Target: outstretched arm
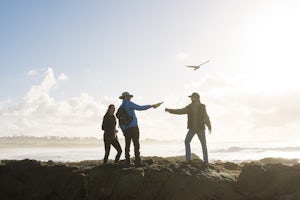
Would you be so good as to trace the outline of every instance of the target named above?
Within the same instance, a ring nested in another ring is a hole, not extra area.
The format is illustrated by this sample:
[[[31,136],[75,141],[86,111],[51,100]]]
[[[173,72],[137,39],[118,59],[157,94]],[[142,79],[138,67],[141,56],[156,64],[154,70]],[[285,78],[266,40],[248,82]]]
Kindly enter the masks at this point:
[[[160,106],[163,102],[157,103],[158,104],[149,105],[145,105],[141,106],[136,104],[132,102],[131,103],[131,107],[135,110],[140,110],[138,111],[145,110],[146,110],[150,108],[156,108]]]
[[[141,111],[142,110],[146,110],[152,107],[151,105],[141,105],[143,106],[134,103],[132,102],[131,101],[129,105],[132,109]]]
[[[180,109],[173,109],[165,108],[165,111],[173,114],[187,114],[187,107]]]

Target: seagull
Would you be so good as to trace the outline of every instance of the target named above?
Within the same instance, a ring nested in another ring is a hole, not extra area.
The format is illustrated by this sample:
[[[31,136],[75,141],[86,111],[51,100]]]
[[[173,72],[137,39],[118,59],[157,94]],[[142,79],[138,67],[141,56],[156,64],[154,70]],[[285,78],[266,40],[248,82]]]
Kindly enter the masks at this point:
[[[193,68],[194,70],[194,71],[200,68],[200,66],[201,66],[209,62],[209,60],[207,60],[207,61],[200,64],[201,65],[191,66],[193,65],[189,66],[186,65],[186,67]]]

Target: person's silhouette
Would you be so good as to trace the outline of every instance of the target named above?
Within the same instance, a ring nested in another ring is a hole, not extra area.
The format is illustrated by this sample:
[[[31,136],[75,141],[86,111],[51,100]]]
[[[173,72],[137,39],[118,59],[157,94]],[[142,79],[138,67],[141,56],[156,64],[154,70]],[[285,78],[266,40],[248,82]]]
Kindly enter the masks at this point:
[[[206,110],[206,106],[200,102],[200,95],[197,93],[192,93],[194,94],[190,95],[192,103],[181,109],[172,109],[166,108],[165,111],[174,114],[187,114],[188,116],[188,125],[187,127],[189,130],[187,134],[185,139],[186,155],[186,159],[187,161],[191,161],[191,155],[190,142],[196,133],[201,143],[203,152],[203,158],[206,163],[208,163],[208,157],[206,141],[205,132],[205,124],[208,128],[210,134],[211,132],[211,124]]]

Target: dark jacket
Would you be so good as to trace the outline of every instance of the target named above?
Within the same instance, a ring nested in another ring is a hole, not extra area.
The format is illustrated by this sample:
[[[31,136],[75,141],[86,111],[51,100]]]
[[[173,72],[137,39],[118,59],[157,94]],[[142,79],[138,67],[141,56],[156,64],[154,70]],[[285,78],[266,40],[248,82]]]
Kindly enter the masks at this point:
[[[187,128],[196,131],[200,131],[205,130],[205,125],[210,129],[211,129],[211,125],[208,114],[207,115],[206,107],[205,105],[198,102],[194,103],[192,103],[181,109],[170,109],[170,113],[177,114],[186,114],[188,115]]]
[[[102,125],[102,130],[104,130],[104,139],[112,139],[116,138],[116,132],[115,134],[116,126],[116,119],[114,115],[111,115],[107,113],[107,114],[104,115]]]

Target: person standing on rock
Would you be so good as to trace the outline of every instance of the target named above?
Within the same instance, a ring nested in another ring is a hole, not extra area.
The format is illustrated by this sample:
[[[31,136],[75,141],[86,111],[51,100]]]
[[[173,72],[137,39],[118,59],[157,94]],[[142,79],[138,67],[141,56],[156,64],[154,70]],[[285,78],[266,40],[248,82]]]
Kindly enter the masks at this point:
[[[125,153],[126,165],[129,166],[130,164],[130,145],[132,140],[134,146],[135,160],[135,165],[138,166],[142,166],[141,162],[140,153],[140,149],[139,136],[140,134],[136,115],[135,114],[135,110],[141,111],[143,110],[147,110],[151,108],[155,108],[159,107],[162,103],[163,102],[152,105],[143,105],[143,106],[135,104],[136,103],[131,102],[131,100],[133,96],[128,92],[123,92],[121,96],[118,98],[122,99],[122,104],[121,104],[119,109],[123,106],[126,112],[131,117],[131,121],[125,124],[119,123],[120,127],[123,132],[125,139]],[[118,113],[117,111],[117,115],[118,117]]]
[[[104,130],[104,137],[105,150],[105,154],[104,158],[103,163],[107,163],[111,145],[117,150],[117,154],[115,158],[114,163],[118,163],[119,159],[121,155],[122,151],[120,144],[118,140],[117,134],[118,130],[116,128],[116,118],[114,114],[115,112],[115,107],[113,104],[109,105],[109,106],[107,111],[103,118],[102,126],[102,130]]]
[[[191,99],[192,103],[181,109],[173,109],[165,108],[165,111],[174,114],[187,114],[188,118],[187,127],[189,129],[186,136],[185,140],[186,158],[187,161],[191,161],[191,154],[190,143],[195,134],[197,134],[202,146],[203,156],[205,163],[208,163],[208,157],[206,141],[205,132],[205,124],[208,128],[209,132],[210,135],[211,131],[211,124],[206,110],[206,106],[200,102],[200,95],[197,93],[191,93],[193,94],[189,96]]]

